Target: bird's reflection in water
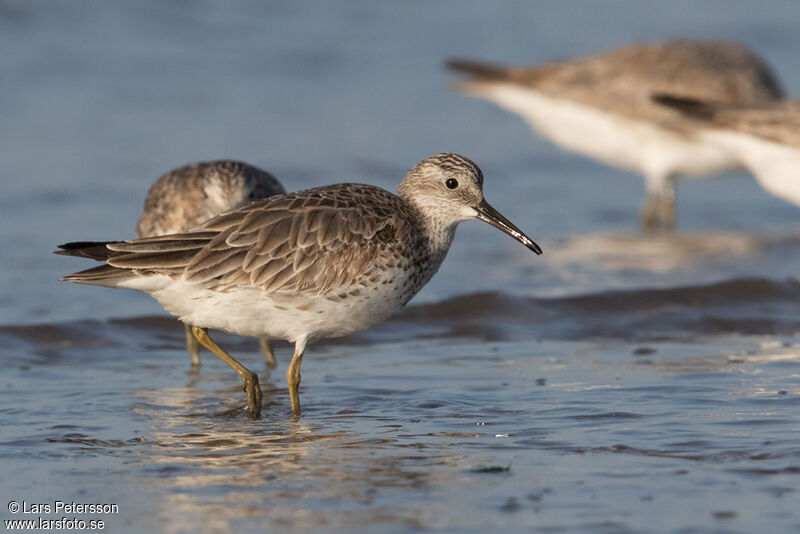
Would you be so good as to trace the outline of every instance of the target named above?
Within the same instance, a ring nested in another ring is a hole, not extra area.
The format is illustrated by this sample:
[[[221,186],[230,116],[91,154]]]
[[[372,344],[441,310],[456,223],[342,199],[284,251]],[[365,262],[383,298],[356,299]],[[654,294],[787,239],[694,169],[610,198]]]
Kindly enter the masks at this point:
[[[585,261],[590,258],[592,267],[596,269],[615,272],[632,269],[657,273],[665,273],[711,262],[720,258],[728,259],[738,256],[749,256],[757,254],[770,244],[770,239],[766,237],[728,232],[685,232],[661,234],[588,234],[570,238],[558,247],[553,247],[548,261],[557,264],[567,264]]]
[[[398,437],[398,425],[362,414],[343,413],[292,420],[286,418],[286,394],[267,380],[264,385],[265,412],[260,420],[247,420],[242,406],[228,411],[218,405],[219,398],[232,398],[223,391],[210,395],[198,386],[205,378],[193,377],[196,386],[144,392],[134,409],[152,420],[153,433],[147,436],[148,450],[143,452],[142,459],[150,464],[150,479],[156,481],[165,496],[158,515],[165,532],[229,532],[261,520],[288,530],[303,530],[323,528],[354,528],[371,524],[394,525],[400,528],[419,528],[423,520],[416,511],[403,506],[396,492],[425,490],[458,476],[460,456],[436,447],[428,448],[412,439]],[[355,429],[364,425],[364,434]]]

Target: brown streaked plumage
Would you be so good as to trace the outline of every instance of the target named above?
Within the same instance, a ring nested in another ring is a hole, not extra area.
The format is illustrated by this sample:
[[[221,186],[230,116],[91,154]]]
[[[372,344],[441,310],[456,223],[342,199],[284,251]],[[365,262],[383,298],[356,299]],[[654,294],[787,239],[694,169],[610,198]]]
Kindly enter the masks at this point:
[[[188,231],[220,213],[249,202],[286,192],[279,181],[267,172],[244,162],[229,160],[217,160],[190,164],[177,168],[160,177],[149,189],[137,226],[137,238],[158,236]],[[190,325],[185,325],[186,345],[194,366],[199,365],[199,342],[192,333]],[[273,369],[277,365],[270,339],[261,336],[259,345],[266,358],[268,368]]]
[[[218,160],[191,164],[179,167],[160,177],[149,189],[137,226],[137,237],[149,237],[177,233],[189,230],[225,211],[249,202],[286,192],[280,182],[269,173],[246,163],[232,160]]]
[[[257,378],[209,340],[204,328],[218,328],[245,335],[265,335],[295,342],[295,353],[287,372],[293,415],[299,415],[299,370],[307,342],[320,338],[340,336],[381,322],[407,303],[437,271],[447,252],[459,222],[476,218],[496,226],[539,254],[542,250],[482,198],[483,173],[471,160],[456,154],[437,154],[418,163],[400,184],[397,195],[371,185],[340,184],[275,196],[246,205],[207,221],[191,232],[108,244],[103,251],[97,243],[61,245],[62,253],[105,260],[107,265],[63,277],[77,283],[137,289],[151,294],[169,311],[194,327],[196,337],[238,371],[248,393],[248,411],[256,415],[260,410],[260,391]]]
[[[661,43],[635,43],[597,54],[530,67],[500,66],[466,60],[451,60],[446,64],[450,69],[467,74],[469,78],[459,82],[456,88],[470,95],[486,99],[523,116],[532,128],[562,148],[645,176],[647,197],[641,210],[645,227],[672,226],[674,222],[674,184],[679,176],[703,176],[738,166],[726,153],[704,145],[674,127],[684,119],[672,110],[654,103],[650,97],[657,92],[734,104],[754,104],[773,100],[782,96],[780,85],[766,64],[751,51],[738,44],[718,41],[677,40]]]
[[[397,262],[420,254],[424,248],[421,243],[407,238],[418,234],[407,227],[415,222],[407,206],[396,196],[379,188],[358,184],[339,184],[280,196],[253,203],[204,223],[195,233],[179,236],[110,244],[109,249],[116,252],[107,259],[110,266],[144,272],[154,272],[184,279],[189,282],[223,288],[244,284],[269,292],[285,292],[293,294],[323,294],[335,286],[346,287],[361,285],[373,274],[370,268],[378,254]],[[119,276],[130,276],[124,271],[112,269]]]

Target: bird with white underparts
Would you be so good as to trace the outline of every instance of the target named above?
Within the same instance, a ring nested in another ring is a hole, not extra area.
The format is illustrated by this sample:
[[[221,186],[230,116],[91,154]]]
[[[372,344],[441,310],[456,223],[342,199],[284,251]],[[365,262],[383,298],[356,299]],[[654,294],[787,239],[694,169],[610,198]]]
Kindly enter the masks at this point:
[[[675,225],[675,185],[680,177],[701,177],[740,167],[741,163],[727,151],[696,137],[688,137],[675,130],[691,128],[682,115],[651,100],[653,94],[662,93],[735,105],[753,105],[778,100],[783,94],[779,83],[766,63],[750,50],[736,43],[698,40],[674,40],[661,43],[634,43],[612,50],[581,57],[531,66],[505,66],[471,60],[453,59],[447,62],[447,68],[468,76],[455,84],[458,90],[468,95],[487,100],[522,117],[534,131],[567,151],[583,155],[609,165],[644,176],[646,196],[641,208],[642,225],[647,229],[672,229]]]
[[[242,206],[207,221],[190,232],[118,242],[80,242],[61,245],[59,253],[103,260],[106,264],[63,277],[77,283],[138,290],[152,295],[165,309],[189,325],[197,340],[240,374],[247,397],[247,413],[259,416],[262,396],[257,376],[212,341],[206,329],[213,328],[243,335],[288,340],[296,346],[286,374],[293,417],[301,416],[299,394],[300,370],[307,344],[319,339],[342,336],[382,322],[406,304],[438,271],[454,238],[457,224],[470,219],[484,220],[512,237],[539,255],[542,249],[484,199],[482,170],[468,158],[454,153],[440,153],[418,162],[400,183],[397,195],[371,185],[344,183],[279,195]]]

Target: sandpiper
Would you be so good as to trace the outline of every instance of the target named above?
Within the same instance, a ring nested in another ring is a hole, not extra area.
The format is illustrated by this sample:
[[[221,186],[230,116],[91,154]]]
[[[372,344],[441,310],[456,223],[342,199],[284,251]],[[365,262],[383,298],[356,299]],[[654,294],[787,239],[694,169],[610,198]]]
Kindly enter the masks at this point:
[[[217,160],[191,164],[179,167],[160,177],[149,189],[136,229],[137,238],[152,237],[189,231],[216,215],[249,202],[286,192],[279,181],[264,170],[243,162],[227,160]],[[199,365],[199,343],[191,332],[191,325],[185,323],[186,345],[194,366]],[[270,339],[262,336],[259,340],[260,347],[266,358],[268,369],[274,369],[277,365]]]
[[[360,184],[339,184],[274,196],[241,207],[209,220],[190,232],[121,242],[61,244],[61,253],[103,259],[107,264],[63,277],[65,281],[143,291],[154,297],[166,310],[191,326],[197,340],[233,368],[241,376],[248,400],[247,411],[256,417],[261,411],[261,393],[257,376],[220,348],[206,333],[209,327],[244,335],[285,339],[296,344],[287,375],[293,417],[300,416],[299,394],[300,368],[307,343],[321,338],[342,336],[381,322],[406,304],[436,273],[451,245],[458,223],[477,218],[500,229],[540,255],[540,247],[484,200],[482,191],[483,173],[471,160],[455,153],[441,153],[421,161],[408,172],[396,195],[377,187]]]
[[[450,69],[472,75],[455,86],[468,95],[486,99],[523,117],[531,128],[562,148],[644,176],[646,195],[641,211],[644,228],[673,228],[675,223],[674,186],[679,176],[699,177],[738,167],[738,160],[716,146],[675,133],[672,125],[683,120],[680,114],[651,102],[650,95],[659,92],[700,99],[711,99],[730,104],[752,104],[770,101],[782,96],[781,88],[768,66],[752,52],[738,44],[711,41],[677,40],[659,44],[637,43],[589,56],[530,67],[509,67],[464,60],[451,60],[446,63]]]
[[[800,100],[786,100],[751,106],[734,106],[712,102],[706,102],[669,95],[654,95],[653,100],[658,103],[678,110],[687,116],[698,121],[700,127],[699,131],[693,130],[687,134],[724,149],[739,160],[753,174],[764,189],[776,196],[800,206]]]

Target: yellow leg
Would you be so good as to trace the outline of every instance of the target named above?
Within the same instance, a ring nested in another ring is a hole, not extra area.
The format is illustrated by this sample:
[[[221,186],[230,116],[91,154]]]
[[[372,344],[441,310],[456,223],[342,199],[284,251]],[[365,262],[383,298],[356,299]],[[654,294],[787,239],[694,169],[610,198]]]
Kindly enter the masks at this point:
[[[268,369],[276,369],[277,364],[272,345],[268,337],[259,337],[259,344],[261,351],[266,357],[266,362]]]
[[[250,371],[217,345],[210,337],[206,329],[195,326],[191,326],[192,332],[197,341],[213,353],[237,372],[242,380],[243,388],[247,395],[247,411],[253,416],[257,417],[261,412],[262,394],[257,375]]]
[[[193,367],[197,367],[200,365],[200,361],[198,353],[200,347],[199,343],[192,333],[192,329],[191,325],[184,324],[186,339],[186,348],[189,353],[191,357]]]
[[[295,349],[292,359],[286,371],[287,381],[290,397],[293,417],[299,417],[301,414],[299,398],[299,386],[301,379],[300,370],[306,343],[306,339],[301,339],[296,342]]]

